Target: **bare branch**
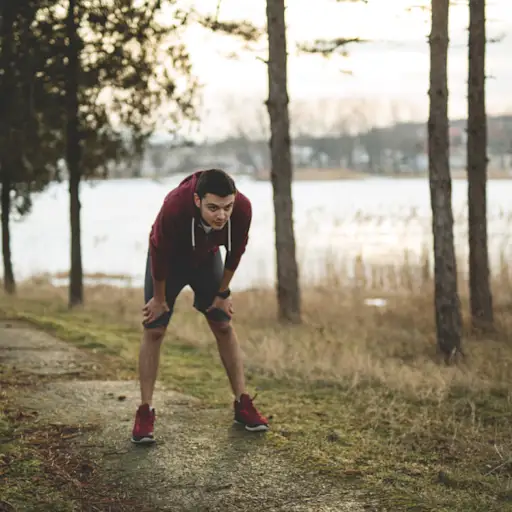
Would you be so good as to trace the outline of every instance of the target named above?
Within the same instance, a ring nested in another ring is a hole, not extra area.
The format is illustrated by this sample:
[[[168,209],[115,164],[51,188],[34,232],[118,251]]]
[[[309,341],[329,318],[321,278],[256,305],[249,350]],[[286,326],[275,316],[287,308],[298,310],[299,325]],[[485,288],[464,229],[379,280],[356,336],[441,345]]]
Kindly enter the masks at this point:
[[[327,57],[335,53],[340,54],[343,56],[347,56],[348,54],[345,48],[347,45],[355,43],[369,42],[360,38],[337,38],[330,40],[316,40],[311,43],[302,43],[298,44],[299,51],[311,54],[319,54],[325,57]]]
[[[507,35],[505,34],[507,33],[502,33],[494,37],[488,38],[486,42],[492,44],[499,43],[503,42]]]
[[[263,34],[263,30],[257,27],[248,21],[221,21],[211,16],[205,16],[198,19],[200,25],[215,32],[219,32],[228,35],[238,37],[247,42],[257,41]]]
[[[222,4],[222,0],[218,0],[216,10],[215,20],[218,21],[220,12],[221,4]]]

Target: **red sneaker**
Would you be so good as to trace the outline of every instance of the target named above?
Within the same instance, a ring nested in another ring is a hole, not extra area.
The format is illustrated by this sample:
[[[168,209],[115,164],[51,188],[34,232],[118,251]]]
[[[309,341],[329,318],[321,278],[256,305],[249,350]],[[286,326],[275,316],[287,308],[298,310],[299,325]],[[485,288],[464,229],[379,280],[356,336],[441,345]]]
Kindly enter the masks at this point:
[[[150,408],[149,404],[143,404],[138,409],[136,413],[135,421],[132,433],[132,442],[138,444],[148,444],[156,442],[153,435],[155,416],[155,410]]]
[[[248,394],[241,394],[240,401],[234,400],[234,409],[235,413],[234,420],[235,422],[245,426],[245,429],[252,432],[260,432],[269,430],[268,420],[260,414],[253,404],[253,400]]]

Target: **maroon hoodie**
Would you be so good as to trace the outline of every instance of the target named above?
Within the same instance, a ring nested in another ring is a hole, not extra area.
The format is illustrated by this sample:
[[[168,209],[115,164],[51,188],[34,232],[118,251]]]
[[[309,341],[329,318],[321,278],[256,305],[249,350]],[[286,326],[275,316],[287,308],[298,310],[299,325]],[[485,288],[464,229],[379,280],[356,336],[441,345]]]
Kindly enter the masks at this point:
[[[202,229],[199,209],[195,206],[194,197],[197,181],[202,171],[198,171],[184,179],[180,184],[167,195],[152,227],[149,240],[151,267],[153,278],[158,281],[166,280],[174,269],[192,268],[201,264],[212,252],[216,252],[219,246],[224,245],[227,250],[225,267],[231,271],[235,271],[245,250],[248,240],[248,234],[252,218],[252,210],[250,200],[241,193],[237,191],[231,217],[225,227],[221,230],[213,230],[208,234]]]

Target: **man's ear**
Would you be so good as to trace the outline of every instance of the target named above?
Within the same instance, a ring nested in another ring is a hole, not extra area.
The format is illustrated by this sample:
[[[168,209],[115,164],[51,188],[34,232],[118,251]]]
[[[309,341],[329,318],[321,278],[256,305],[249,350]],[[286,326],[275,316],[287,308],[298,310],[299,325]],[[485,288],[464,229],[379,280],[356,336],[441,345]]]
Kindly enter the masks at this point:
[[[194,202],[197,208],[200,208],[200,205],[201,201],[197,193],[194,193]]]

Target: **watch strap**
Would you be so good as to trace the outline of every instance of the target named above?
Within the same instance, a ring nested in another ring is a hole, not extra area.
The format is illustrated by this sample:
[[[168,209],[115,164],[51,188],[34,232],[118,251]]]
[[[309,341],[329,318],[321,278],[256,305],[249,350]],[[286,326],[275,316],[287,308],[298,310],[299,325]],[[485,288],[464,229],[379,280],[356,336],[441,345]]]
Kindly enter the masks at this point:
[[[225,289],[227,290],[222,291],[218,291],[216,295],[217,296],[223,299],[224,299],[228,298],[231,294],[231,292],[229,288]]]

